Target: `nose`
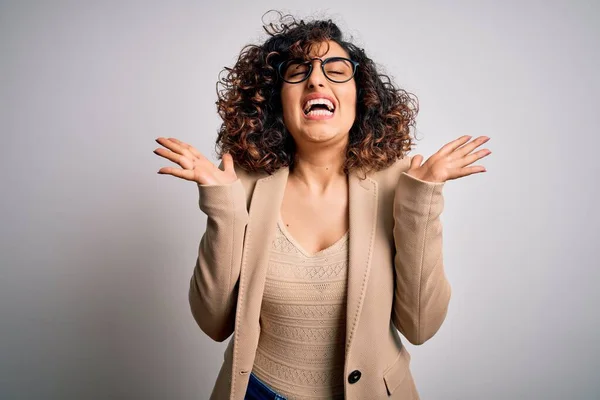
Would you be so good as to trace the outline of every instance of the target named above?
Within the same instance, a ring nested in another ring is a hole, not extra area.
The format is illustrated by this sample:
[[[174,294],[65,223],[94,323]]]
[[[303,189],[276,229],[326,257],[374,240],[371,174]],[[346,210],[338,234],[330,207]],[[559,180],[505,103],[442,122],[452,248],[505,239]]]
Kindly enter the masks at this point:
[[[321,64],[318,59],[313,61],[311,74],[307,80],[307,84],[309,88],[320,87],[325,87],[325,82],[327,78],[325,77],[321,68]]]

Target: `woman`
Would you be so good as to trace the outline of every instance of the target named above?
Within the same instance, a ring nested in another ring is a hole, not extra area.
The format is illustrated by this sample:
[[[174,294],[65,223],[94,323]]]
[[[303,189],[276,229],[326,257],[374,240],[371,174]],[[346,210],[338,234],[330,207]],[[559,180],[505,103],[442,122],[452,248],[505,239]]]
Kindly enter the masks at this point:
[[[332,21],[295,22],[285,19],[280,26],[268,25],[269,39],[262,45],[245,47],[234,67],[220,80],[218,109],[223,121],[217,141],[222,161],[219,169],[193,147],[174,138],[159,138],[155,153],[181,166],[161,168],[158,172],[198,183],[201,210],[209,216],[190,285],[189,297],[192,313],[200,328],[215,341],[223,341],[232,335],[211,398],[216,399],[389,399],[419,399],[410,369],[410,357],[397,331],[414,345],[423,344],[437,332],[446,316],[451,290],[442,264],[442,187],[446,181],[485,171],[482,166],[469,166],[490,153],[487,149],[472,152],[489,138],[464,136],[445,145],[424,163],[422,155],[406,156],[413,144],[409,133],[418,109],[415,100],[402,90],[395,88],[361,49],[343,40],[340,30]]]

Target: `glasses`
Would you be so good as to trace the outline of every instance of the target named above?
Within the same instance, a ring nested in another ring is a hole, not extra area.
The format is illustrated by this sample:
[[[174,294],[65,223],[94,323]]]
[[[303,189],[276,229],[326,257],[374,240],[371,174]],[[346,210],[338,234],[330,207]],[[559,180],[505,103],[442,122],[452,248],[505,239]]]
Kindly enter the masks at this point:
[[[313,70],[313,61],[318,60],[321,64],[321,69],[325,77],[329,80],[336,83],[343,83],[349,81],[354,76],[359,63],[344,57],[331,57],[325,59],[315,58],[308,60],[299,60],[295,59],[282,62],[278,66],[278,73],[285,82],[294,84],[303,82],[309,78]]]

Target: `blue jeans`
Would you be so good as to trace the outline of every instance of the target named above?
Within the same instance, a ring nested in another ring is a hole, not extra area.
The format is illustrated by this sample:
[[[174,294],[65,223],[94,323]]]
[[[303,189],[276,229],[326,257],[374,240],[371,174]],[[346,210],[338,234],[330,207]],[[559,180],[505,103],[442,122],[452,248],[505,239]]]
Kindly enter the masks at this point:
[[[256,377],[252,372],[249,377],[249,381],[246,392],[244,400],[286,400],[286,398],[274,391],[268,386],[263,382]]]

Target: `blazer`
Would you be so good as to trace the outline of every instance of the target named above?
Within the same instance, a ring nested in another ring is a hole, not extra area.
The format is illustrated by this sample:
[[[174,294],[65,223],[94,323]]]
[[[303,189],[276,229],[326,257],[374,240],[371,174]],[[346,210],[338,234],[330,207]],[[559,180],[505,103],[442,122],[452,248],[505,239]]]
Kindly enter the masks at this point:
[[[388,399],[417,400],[419,396],[410,368],[410,354],[404,347],[398,331],[413,345],[422,345],[439,330],[446,316],[452,290],[444,272],[442,252],[442,226],[440,218],[443,208],[442,182],[426,182],[406,174],[412,157],[406,156],[383,170],[370,173],[362,177],[353,172],[349,174],[349,251],[345,367],[345,399]],[[192,315],[202,331],[216,341],[223,341],[233,335],[225,350],[224,359],[210,399],[243,400],[252,368],[261,328],[259,322],[270,244],[274,237],[277,220],[289,172],[288,167],[281,168],[271,175],[264,173],[249,173],[235,165],[237,179],[234,183],[219,185],[199,185],[199,207],[207,216],[206,230],[200,241],[197,260],[190,282],[189,299]]]

